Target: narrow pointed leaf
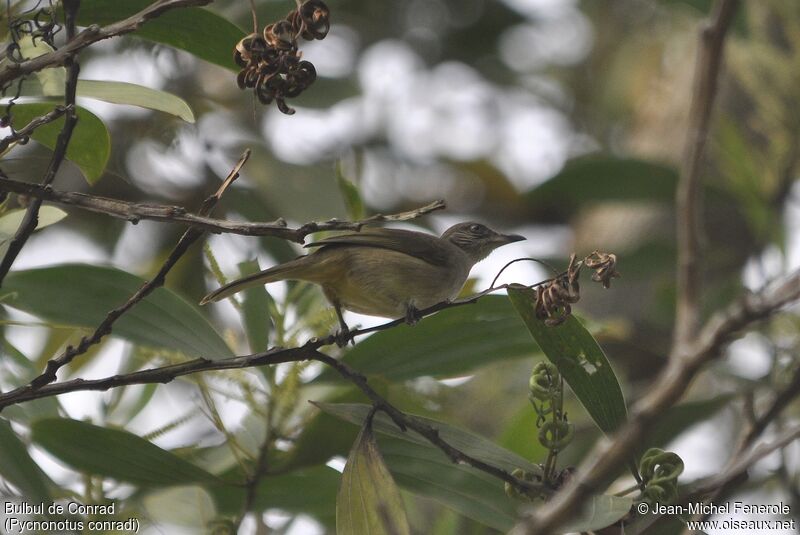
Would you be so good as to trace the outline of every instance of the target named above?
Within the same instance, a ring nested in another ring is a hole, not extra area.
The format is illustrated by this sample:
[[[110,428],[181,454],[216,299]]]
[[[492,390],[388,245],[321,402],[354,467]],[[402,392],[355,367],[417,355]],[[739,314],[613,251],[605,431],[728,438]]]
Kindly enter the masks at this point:
[[[506,532],[512,528],[516,520],[521,503],[508,497],[505,493],[503,481],[467,465],[454,464],[438,449],[420,444],[415,444],[396,438],[380,437],[380,445],[388,466],[397,482],[402,488],[415,494],[434,500],[464,516],[489,527]]]
[[[77,87],[77,96],[95,99],[114,104],[130,105],[171,114],[189,123],[195,123],[194,114],[186,101],[174,94],[133,83],[107,80],[79,80]],[[22,88],[22,95],[33,97],[45,96],[52,97],[63,97],[64,85],[57,85],[52,89],[46,90],[38,80],[30,79],[24,82]]]
[[[565,380],[589,414],[601,430],[607,433],[612,432],[625,422],[627,414],[624,398],[617,378],[607,358],[594,338],[574,316],[569,316],[563,324],[553,327],[546,326],[535,314],[535,291],[526,288],[522,289],[513,288],[508,290],[509,298],[533,337],[548,359],[556,365]]]
[[[142,278],[115,268],[80,264],[65,264],[56,266],[8,273],[2,289],[11,293],[2,301],[5,305],[22,310],[53,322],[90,328],[96,328],[110,311],[122,305],[146,282]],[[113,327],[113,334],[145,346],[160,347],[182,351],[189,356],[215,359],[233,356],[230,348],[197,308],[169,289],[159,288],[119,318]]]
[[[341,483],[337,498],[336,526],[338,535],[409,535],[410,530],[401,495],[381,455],[374,437],[369,426],[364,426],[351,451],[341,479]]]
[[[342,165],[340,161],[336,166],[336,178],[340,193],[347,209],[348,215],[352,221],[364,219],[365,213],[364,203],[357,185],[346,177],[342,171]]]
[[[266,350],[268,346],[271,321],[269,310],[269,296],[264,286],[255,286],[243,291],[242,314],[246,333],[252,353]],[[257,260],[243,262],[238,265],[241,276],[246,276],[259,272],[260,268]]]
[[[403,325],[377,333],[360,342],[345,355],[344,361],[366,375],[378,375],[390,381],[402,381],[422,376],[449,377],[463,375],[495,361],[531,356],[537,351],[530,341],[518,316],[505,298],[498,296],[487,296],[476,303],[446,310],[424,319],[414,326]],[[333,370],[324,370],[318,381],[339,381],[340,377]]]
[[[218,481],[216,477],[182,458],[128,431],[101,427],[81,421],[62,418],[38,420],[32,427],[33,441],[61,461],[78,471],[145,486],[165,486],[180,485],[198,482],[213,483]]]

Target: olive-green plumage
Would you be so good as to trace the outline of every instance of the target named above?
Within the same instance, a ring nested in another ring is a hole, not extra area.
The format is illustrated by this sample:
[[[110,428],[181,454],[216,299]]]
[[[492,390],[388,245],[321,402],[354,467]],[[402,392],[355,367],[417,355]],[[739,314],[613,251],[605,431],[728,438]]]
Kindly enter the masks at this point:
[[[392,318],[405,317],[411,321],[416,311],[456,297],[467,279],[472,266],[500,246],[524,239],[522,236],[500,234],[479,223],[468,222],[458,224],[448,229],[439,237],[420,232],[392,229],[365,229],[360,232],[334,236],[306,246],[318,248],[315,252],[227,284],[204,297],[201,304],[220,300],[251,286],[285,280],[302,280],[320,285],[329,301],[334,305],[343,328],[347,329],[341,315],[341,308],[364,314]]]

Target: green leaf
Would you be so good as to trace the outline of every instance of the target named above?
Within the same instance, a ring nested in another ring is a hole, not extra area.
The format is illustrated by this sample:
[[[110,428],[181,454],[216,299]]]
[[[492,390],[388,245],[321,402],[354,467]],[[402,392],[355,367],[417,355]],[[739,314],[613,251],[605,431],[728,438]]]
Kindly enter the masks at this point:
[[[195,123],[195,118],[191,109],[187,102],[174,94],[133,83],[101,80],[79,80],[77,87],[77,96],[96,99],[114,104],[130,105],[163,112],[173,115],[189,123]],[[22,88],[22,95],[33,97],[43,96],[52,97],[63,97],[64,85],[54,85],[55,90],[45,90],[39,81],[31,79],[24,81]],[[45,69],[48,71],[56,69]]]
[[[255,353],[266,350],[269,344],[269,336],[271,320],[269,311],[270,307],[270,297],[264,285],[258,285],[243,291],[242,312],[243,320],[251,351]],[[251,275],[261,270],[256,259],[238,264],[241,276]]]
[[[4,213],[0,218],[0,233],[13,235],[17,230],[22,221],[27,210],[25,209],[17,209]],[[59,208],[51,206],[42,206],[38,213],[38,223],[36,228],[40,229],[58,222],[68,215],[67,213]]]
[[[467,454],[490,464],[509,471],[519,468],[534,472],[539,471],[539,467],[516,454],[499,446],[488,439],[438,420],[407,414],[407,416],[420,423],[437,429],[440,437],[454,447]],[[404,431],[400,430],[390,418],[381,412],[375,415],[373,422],[373,427],[376,432],[397,438],[407,442],[418,444],[436,451],[440,451],[425,438],[411,429]],[[361,426],[372,409],[370,405],[343,403],[336,404],[326,403],[314,403],[322,410],[341,419]]]
[[[402,325],[392,329],[378,332],[359,343],[344,356],[343,361],[365,375],[379,375],[391,381],[401,381],[422,376],[451,377],[466,374],[479,367],[496,361],[530,356],[536,352],[517,315],[506,299],[499,296],[487,296],[473,304],[445,310],[424,319],[414,326]],[[325,370],[317,380],[332,381],[339,380],[338,374],[331,370]]]
[[[8,249],[10,242],[16,233],[27,211],[26,209],[19,209],[7,212],[0,217],[0,256],[4,256]],[[36,229],[37,230],[56,223],[68,215],[64,211],[58,208],[50,206],[41,206],[38,215],[38,223]]]
[[[336,164],[336,178],[340,193],[344,201],[350,219],[356,221],[364,218],[365,213],[364,204],[360,193],[356,184],[348,179],[343,173],[341,161]]]
[[[232,58],[232,51],[237,42],[245,36],[245,32],[233,23],[209,10],[196,7],[171,10],[154,19],[148,21],[137,30],[133,36],[182,49],[200,58],[233,71],[238,70]],[[80,26],[87,26],[91,24],[107,25],[131,16],[152,4],[151,0],[82,0],[77,21]]]
[[[195,118],[191,109],[187,102],[174,94],[127,82],[95,80],[79,80],[76,93],[80,96],[92,98],[111,103],[131,105],[164,112],[176,116],[189,123],[195,123]]]
[[[300,467],[320,464],[326,462],[335,455],[346,455],[357,435],[358,429],[353,426],[343,426],[340,419],[323,411],[313,411],[317,413],[305,423],[301,433],[293,443],[293,447],[285,464],[280,465],[279,470],[292,470]],[[341,403],[364,402],[369,401],[362,391],[351,385],[334,389],[325,398],[328,403],[336,404]],[[370,382],[382,396],[386,394],[385,389]]]
[[[9,273],[4,283],[4,289],[12,293],[2,303],[54,322],[90,328],[98,326],[110,311],[126,302],[145,282],[139,277],[115,268],[78,264],[64,264],[56,266]],[[114,324],[113,333],[138,344],[177,350],[193,356],[215,359],[233,356],[230,348],[196,307],[168,289],[159,288],[127,312]]]
[[[549,327],[535,316],[535,291],[527,288],[510,288],[508,292],[508,296],[533,337],[548,359],[556,365],[563,377],[589,414],[601,430],[607,433],[611,433],[624,423],[627,417],[625,401],[617,378],[607,358],[596,341],[574,316],[568,316],[565,322],[555,327]]]
[[[26,445],[21,441],[7,420],[0,418],[0,475],[11,484],[18,488],[24,498],[34,502],[50,502],[50,493],[48,489],[49,479],[29,455]]]
[[[71,140],[66,153],[66,158],[78,166],[89,184],[94,184],[102,175],[110,155],[110,136],[103,122],[96,116],[84,108],[76,107],[78,121],[72,134]],[[54,104],[48,103],[24,103],[14,105],[11,112],[13,125],[16,129],[20,129],[29,123],[33,119],[48,113],[54,108]],[[62,117],[54,121],[39,127],[32,134],[32,139],[53,150],[66,118]]]
[[[398,535],[411,534],[401,495],[381,456],[370,427],[365,426],[360,433],[351,451],[341,478],[341,483],[337,497],[336,520],[336,530],[338,535],[382,535]]]
[[[170,452],[161,448],[142,438],[125,430],[106,428],[76,420],[60,418],[38,420],[32,427],[32,440],[54,456],[77,471],[101,476],[145,486],[167,486],[188,484],[196,482],[219,483],[218,479],[213,475]]]
[[[399,485],[412,493],[430,498],[461,514],[484,525],[506,532],[512,528],[516,520],[520,503],[511,499],[505,494],[504,483],[500,480],[483,472],[466,465],[452,463],[441,451],[428,445],[412,443],[396,438],[381,437],[379,443],[388,467]]]

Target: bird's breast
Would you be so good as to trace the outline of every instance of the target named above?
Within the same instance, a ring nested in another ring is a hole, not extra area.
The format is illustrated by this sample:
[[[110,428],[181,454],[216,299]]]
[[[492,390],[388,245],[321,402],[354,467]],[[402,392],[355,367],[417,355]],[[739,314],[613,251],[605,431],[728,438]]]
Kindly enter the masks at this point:
[[[394,318],[405,316],[408,304],[423,309],[445,300],[455,298],[469,275],[468,267],[457,262],[452,265],[434,265],[415,257],[391,250],[366,247],[343,247],[332,250],[342,264],[336,271],[341,275],[334,280],[329,280],[324,283],[325,290],[345,308],[358,313]]]

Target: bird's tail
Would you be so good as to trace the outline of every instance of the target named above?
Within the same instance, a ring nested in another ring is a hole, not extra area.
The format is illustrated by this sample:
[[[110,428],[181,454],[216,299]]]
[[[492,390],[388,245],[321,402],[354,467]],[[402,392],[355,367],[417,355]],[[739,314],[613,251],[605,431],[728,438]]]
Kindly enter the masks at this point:
[[[214,302],[219,301],[248,288],[273,282],[284,280],[306,280],[304,276],[307,256],[303,256],[293,260],[231,282],[221,287],[202,298],[199,305],[204,305],[210,302]]]

